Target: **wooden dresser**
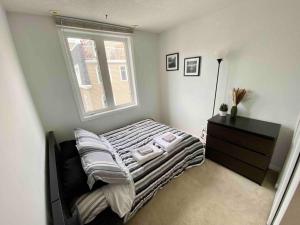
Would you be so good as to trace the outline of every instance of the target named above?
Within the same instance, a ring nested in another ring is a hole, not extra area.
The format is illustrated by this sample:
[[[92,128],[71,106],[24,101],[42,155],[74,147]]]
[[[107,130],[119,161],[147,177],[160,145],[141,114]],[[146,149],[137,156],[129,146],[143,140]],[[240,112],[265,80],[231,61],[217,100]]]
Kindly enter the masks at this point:
[[[230,115],[223,117],[217,115],[208,120],[208,124],[206,148],[206,157],[246,177],[259,184],[263,182],[266,173],[270,162],[281,125],[273,123],[242,117],[238,117],[234,120],[230,120]]]

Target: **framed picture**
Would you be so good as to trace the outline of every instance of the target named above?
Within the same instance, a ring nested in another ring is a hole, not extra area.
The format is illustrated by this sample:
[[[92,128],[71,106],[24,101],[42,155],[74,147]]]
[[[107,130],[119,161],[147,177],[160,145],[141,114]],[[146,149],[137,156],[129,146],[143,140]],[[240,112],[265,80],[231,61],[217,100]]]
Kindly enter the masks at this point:
[[[174,54],[170,54],[166,55],[166,70],[169,71],[174,71],[179,69],[179,53],[172,53]]]
[[[185,58],[184,61],[184,76],[200,76],[201,64],[201,57],[191,57],[189,58]]]

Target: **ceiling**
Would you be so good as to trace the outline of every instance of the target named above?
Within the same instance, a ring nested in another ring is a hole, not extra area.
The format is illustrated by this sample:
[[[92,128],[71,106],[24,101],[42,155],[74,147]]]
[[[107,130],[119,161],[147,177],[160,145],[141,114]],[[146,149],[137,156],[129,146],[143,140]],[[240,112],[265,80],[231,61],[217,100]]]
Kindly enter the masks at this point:
[[[203,16],[217,11],[239,1],[240,0],[0,0],[6,10],[11,11],[28,13],[42,15],[50,15],[49,10],[58,10],[60,15],[87,19],[129,26],[138,25],[138,29],[152,32],[159,33],[167,29],[190,19]],[[107,20],[105,17],[106,13],[108,15]]]

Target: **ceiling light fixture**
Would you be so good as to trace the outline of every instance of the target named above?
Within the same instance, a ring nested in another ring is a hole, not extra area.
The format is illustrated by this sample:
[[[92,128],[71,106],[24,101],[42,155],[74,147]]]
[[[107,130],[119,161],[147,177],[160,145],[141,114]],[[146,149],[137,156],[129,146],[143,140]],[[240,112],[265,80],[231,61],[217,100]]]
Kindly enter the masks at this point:
[[[59,14],[59,10],[49,10],[49,13],[54,16],[58,16]]]

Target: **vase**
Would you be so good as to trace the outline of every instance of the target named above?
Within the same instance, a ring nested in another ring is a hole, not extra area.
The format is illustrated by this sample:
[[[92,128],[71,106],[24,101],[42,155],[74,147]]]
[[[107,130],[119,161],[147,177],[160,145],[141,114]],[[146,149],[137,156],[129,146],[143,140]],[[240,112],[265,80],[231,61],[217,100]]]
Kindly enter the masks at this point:
[[[223,117],[227,115],[227,111],[221,111],[220,109],[219,114],[219,115]]]
[[[231,119],[235,119],[237,115],[237,110],[238,112],[237,106],[232,106],[231,111],[230,117]]]

